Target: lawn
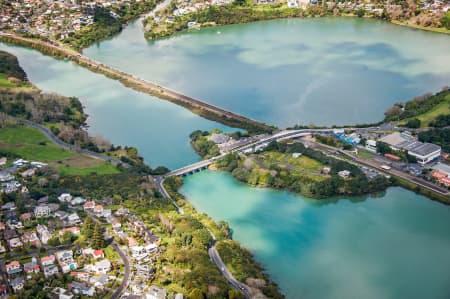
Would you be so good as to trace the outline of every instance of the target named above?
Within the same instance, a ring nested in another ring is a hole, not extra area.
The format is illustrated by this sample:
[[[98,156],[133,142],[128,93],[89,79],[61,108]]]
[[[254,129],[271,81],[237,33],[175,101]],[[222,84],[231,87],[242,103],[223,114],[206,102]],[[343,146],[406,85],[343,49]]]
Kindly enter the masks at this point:
[[[30,127],[19,126],[17,127],[8,127],[0,129],[0,150],[12,153],[28,160],[37,160],[47,162],[69,158],[75,154],[62,148],[52,143],[45,135],[44,135],[38,130]]]
[[[120,173],[120,172],[115,165],[104,162],[100,164],[91,166],[82,167],[78,167],[62,165],[58,167],[57,168],[62,176],[72,176],[76,175],[78,176],[89,175],[94,173],[99,175],[114,174]]]
[[[8,80],[6,75],[1,73],[0,74],[0,88],[5,88],[16,87],[17,85],[15,83],[11,82]]]
[[[0,152],[11,153],[27,160],[35,160],[49,163],[50,167],[57,169],[63,176],[76,175],[88,175],[94,173],[101,175],[106,174],[115,174],[121,172],[116,166],[101,160],[78,154],[64,149],[56,145],[37,129],[24,126],[17,126],[13,127],[0,128]]]
[[[444,101],[435,107],[431,110],[415,117],[421,121],[421,127],[427,127],[431,121],[435,120],[439,115],[446,115],[450,114],[450,94],[449,94],[445,97],[445,101]],[[409,119],[405,119],[398,122],[396,123],[399,125],[403,125],[407,123]]]
[[[267,152],[261,155],[262,159],[262,163],[266,166],[263,168],[271,168],[269,169],[279,168],[287,171],[290,175],[298,177],[308,177],[314,180],[322,180],[328,177],[321,174],[321,170],[323,169],[324,165],[318,161],[305,156],[301,156],[297,158],[293,158],[291,154],[287,154],[276,152]]]

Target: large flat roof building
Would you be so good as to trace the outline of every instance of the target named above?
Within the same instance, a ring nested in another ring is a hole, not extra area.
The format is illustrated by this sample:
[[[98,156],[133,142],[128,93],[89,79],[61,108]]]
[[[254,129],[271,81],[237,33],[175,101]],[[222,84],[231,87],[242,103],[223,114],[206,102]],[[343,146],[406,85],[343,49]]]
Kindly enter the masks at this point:
[[[409,155],[414,156],[419,164],[424,165],[430,162],[435,159],[441,155],[441,147],[437,145],[430,143],[424,143],[417,141],[405,147],[404,149],[407,150]]]

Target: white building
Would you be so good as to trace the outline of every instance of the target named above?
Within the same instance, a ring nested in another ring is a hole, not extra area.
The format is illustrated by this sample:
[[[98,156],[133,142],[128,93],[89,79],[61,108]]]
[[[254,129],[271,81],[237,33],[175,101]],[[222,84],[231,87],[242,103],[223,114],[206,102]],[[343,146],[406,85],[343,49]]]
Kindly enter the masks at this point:
[[[47,205],[39,205],[34,208],[34,214],[36,218],[49,217],[51,212],[51,210],[49,206]]]
[[[414,156],[419,164],[424,165],[432,161],[437,158],[441,155],[441,147],[437,145],[430,143],[414,142],[416,143],[411,144],[404,148],[408,151],[408,155]]]

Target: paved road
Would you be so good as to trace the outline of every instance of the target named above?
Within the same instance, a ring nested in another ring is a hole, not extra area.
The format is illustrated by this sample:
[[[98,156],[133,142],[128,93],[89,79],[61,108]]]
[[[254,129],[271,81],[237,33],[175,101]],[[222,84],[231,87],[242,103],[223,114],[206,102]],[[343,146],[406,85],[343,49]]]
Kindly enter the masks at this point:
[[[249,288],[246,284],[242,283],[235,279],[226,266],[223,262],[216,248],[215,247],[215,238],[212,244],[208,250],[208,254],[210,258],[216,265],[218,267],[222,274],[225,278],[234,288],[238,290],[244,294],[245,298],[250,299],[251,297],[249,290]]]
[[[114,164],[123,166],[128,167],[127,164],[117,159],[91,151],[85,149],[81,149],[65,142],[61,140],[57,137],[46,127],[42,125],[26,120],[16,119],[17,122],[23,125],[31,127],[39,130],[53,142],[59,146],[68,150],[77,152],[78,153],[89,156],[93,158],[102,160]]]
[[[124,276],[120,285],[114,292],[111,297],[113,299],[119,299],[122,294],[124,290],[128,287],[130,275],[130,263],[127,255],[123,252],[115,241],[114,240],[111,244],[111,245],[121,258],[123,262],[125,267],[125,271]]]
[[[412,183],[420,186],[437,193],[445,196],[449,196],[449,191],[442,187],[438,186],[423,179],[402,171],[392,168],[387,170],[380,167],[386,163],[373,160],[362,158],[363,157],[353,155],[345,151],[336,149],[336,148],[327,145],[316,143],[314,143],[314,147],[324,150],[324,149],[333,150],[345,155],[358,164],[370,167],[375,169],[380,172],[393,176],[401,178]]]
[[[246,298],[251,298],[249,291],[249,287],[235,279],[226,267],[221,258],[215,247],[216,240],[214,234],[208,230],[213,240],[210,247],[208,249],[208,254],[210,258],[216,265],[219,269],[226,280],[236,289],[240,291],[244,294]],[[173,205],[175,206],[179,214],[184,214],[181,208],[179,208],[173,200],[165,189],[163,185],[165,177],[159,176],[154,178],[157,185],[159,192],[166,198],[172,200]]]

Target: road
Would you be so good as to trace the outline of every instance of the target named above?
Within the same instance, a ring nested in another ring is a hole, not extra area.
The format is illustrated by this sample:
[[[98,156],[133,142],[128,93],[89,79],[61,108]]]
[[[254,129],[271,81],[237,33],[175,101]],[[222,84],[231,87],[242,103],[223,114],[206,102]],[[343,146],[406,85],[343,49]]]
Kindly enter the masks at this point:
[[[226,267],[221,258],[215,247],[216,246],[212,246],[208,249],[208,253],[210,257],[210,258],[216,265],[218,267],[222,274],[228,282],[229,283],[236,289],[242,292],[247,299],[251,298],[251,297],[248,286],[236,280]]]
[[[39,50],[45,54],[51,54],[54,56],[61,56],[93,71],[119,81],[126,86],[131,88],[139,92],[144,92],[162,99],[168,100],[174,103],[189,109],[195,113],[212,120],[220,122],[226,125],[245,128],[250,127],[263,131],[274,131],[273,127],[259,121],[244,116],[200,100],[193,98],[171,89],[113,68],[109,66],[93,60],[77,52],[62,45],[55,41],[47,41],[25,38],[14,34],[8,33],[0,32],[0,37],[3,42],[29,46]]]
[[[123,252],[115,241],[112,241],[111,245],[121,258],[124,264],[125,270],[124,276],[120,285],[114,292],[111,297],[113,299],[119,299],[122,294],[124,290],[128,287],[130,275],[130,263],[127,255]]]
[[[126,254],[121,250],[119,245],[115,242],[113,237],[109,236],[109,235],[106,229],[104,235],[106,241],[111,241],[111,245],[113,248],[119,255],[122,260],[125,269],[124,276],[120,285],[114,292],[111,297],[112,299],[116,299],[120,298],[124,290],[128,287],[130,276],[131,267],[130,266],[130,262],[127,254]],[[92,220],[100,225],[103,225],[101,221],[91,213],[88,214],[90,215]]]
[[[84,149],[77,148],[76,146],[66,143],[54,135],[48,128],[44,126],[27,120],[15,119],[19,123],[23,125],[37,129],[40,131],[53,142],[57,145],[65,149],[79,153],[93,158],[102,160],[117,165],[121,165],[128,168],[127,164],[117,159],[91,151]]]
[[[220,256],[215,247],[216,240],[214,234],[208,229],[209,232],[213,240],[210,247],[208,249],[208,254],[210,258],[216,265],[219,269],[222,275],[228,282],[231,285],[236,289],[243,293],[247,299],[251,298],[249,291],[249,287],[235,279],[221,259]],[[173,204],[176,208],[178,213],[182,215],[184,212],[176,204],[165,189],[163,184],[166,177],[164,176],[155,177],[155,182],[157,186],[159,191],[163,196],[165,198],[171,200]]]
[[[392,168],[388,170],[380,167],[386,163],[378,161],[368,159],[348,153],[348,152],[326,145],[317,143],[314,143],[314,147],[320,150],[330,150],[337,151],[342,154],[347,156],[354,162],[361,165],[370,167],[376,170],[385,174],[400,178],[415,184],[444,196],[449,196],[449,191],[442,187],[438,186],[423,179],[405,172]]]

